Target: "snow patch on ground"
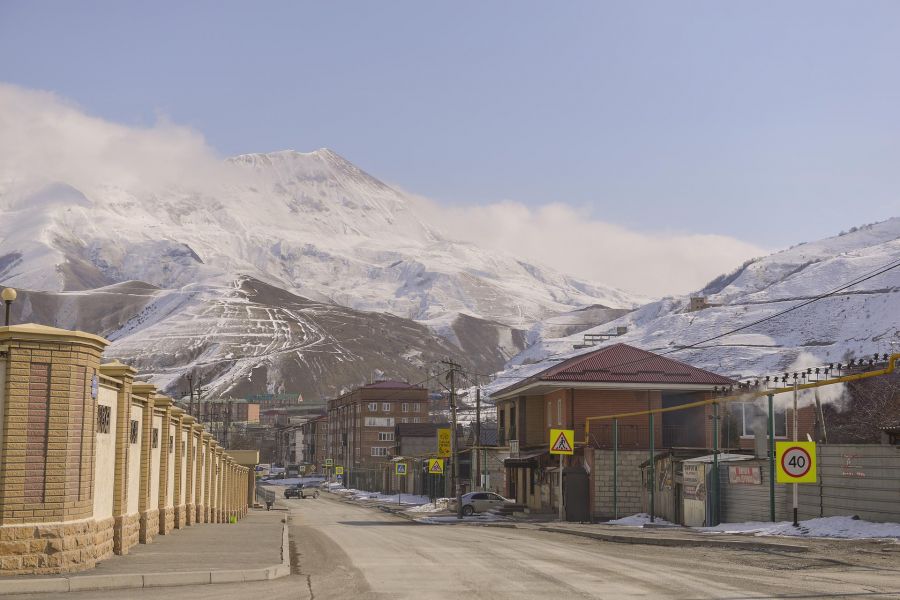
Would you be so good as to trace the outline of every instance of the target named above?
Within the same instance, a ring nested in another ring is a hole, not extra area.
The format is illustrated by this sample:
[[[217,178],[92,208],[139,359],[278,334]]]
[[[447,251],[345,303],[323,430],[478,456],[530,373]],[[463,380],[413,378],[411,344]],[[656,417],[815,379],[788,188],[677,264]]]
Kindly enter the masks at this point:
[[[774,535],[780,536],[841,538],[849,539],[882,538],[900,539],[900,523],[881,523],[871,522],[846,516],[834,516],[800,521],[800,527],[794,527],[791,522],[761,522],[727,523],[713,527],[695,528],[700,531],[723,533],[731,533],[752,534],[758,536]]]
[[[638,527],[642,527],[646,524],[651,523],[649,514],[643,513],[637,514],[622,518],[608,521],[607,524],[614,525]],[[653,524],[658,525],[676,525],[668,521],[659,517],[655,517]]]
[[[448,511],[449,498],[440,498],[433,502],[429,502],[406,510],[407,513],[434,513]]]

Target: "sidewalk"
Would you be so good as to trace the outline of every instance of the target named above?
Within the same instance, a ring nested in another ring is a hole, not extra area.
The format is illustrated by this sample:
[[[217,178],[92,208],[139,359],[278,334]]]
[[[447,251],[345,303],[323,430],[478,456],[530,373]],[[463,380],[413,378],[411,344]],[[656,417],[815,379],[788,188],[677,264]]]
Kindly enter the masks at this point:
[[[227,583],[273,579],[290,574],[286,525],[282,522],[287,513],[279,510],[268,511],[251,509],[247,516],[234,524],[200,524],[154,538],[151,544],[139,544],[131,548],[128,555],[110,557],[91,570],[61,575],[19,576],[0,579],[0,595],[31,592],[54,592]]]

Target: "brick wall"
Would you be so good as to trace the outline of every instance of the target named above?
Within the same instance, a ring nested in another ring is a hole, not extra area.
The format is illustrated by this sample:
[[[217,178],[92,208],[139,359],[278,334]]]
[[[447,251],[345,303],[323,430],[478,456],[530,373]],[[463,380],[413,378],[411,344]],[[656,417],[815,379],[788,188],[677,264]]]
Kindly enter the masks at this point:
[[[137,542],[149,543],[155,533],[171,531],[175,521],[175,498],[188,498],[174,487],[193,476],[192,485],[197,481],[195,472],[177,478],[186,462],[175,461],[175,447],[169,452],[170,421],[174,409],[162,399],[154,411],[155,387],[133,382],[135,370],[119,363],[100,366],[101,353],[107,342],[98,336],[35,325],[22,325],[0,329],[0,571],[0,575],[65,573],[89,568],[114,553],[124,554]],[[248,468],[237,466],[230,456],[218,448],[218,477],[207,476],[205,484],[217,489],[193,488],[195,496],[213,497],[220,503],[216,521],[246,514]],[[158,443],[152,448],[151,431],[159,429]]]
[[[617,497],[618,517],[639,513],[642,509],[642,482],[640,464],[648,458],[647,451],[622,450],[618,452]],[[591,483],[593,498],[593,516],[598,519],[614,519],[613,451],[596,449],[594,453],[594,460],[591,472]]]

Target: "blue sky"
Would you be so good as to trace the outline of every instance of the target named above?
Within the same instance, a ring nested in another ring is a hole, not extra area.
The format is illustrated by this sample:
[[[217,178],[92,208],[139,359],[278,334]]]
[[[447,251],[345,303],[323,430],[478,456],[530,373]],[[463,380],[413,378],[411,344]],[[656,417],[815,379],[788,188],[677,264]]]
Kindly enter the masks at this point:
[[[720,233],[769,250],[837,233],[856,224],[887,218],[900,212],[900,2],[327,2],[1,2],[0,7],[0,81],[57,93],[97,117],[129,125],[151,126],[161,118],[196,129],[221,156],[294,147],[303,151],[328,146],[382,179],[449,205],[484,205],[509,200],[535,208],[561,202],[593,219],[649,234]]]

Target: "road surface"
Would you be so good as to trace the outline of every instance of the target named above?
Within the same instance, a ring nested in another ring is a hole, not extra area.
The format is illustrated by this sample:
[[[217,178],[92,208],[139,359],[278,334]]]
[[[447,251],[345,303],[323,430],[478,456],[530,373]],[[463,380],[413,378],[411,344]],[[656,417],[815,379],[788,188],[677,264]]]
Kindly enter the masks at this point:
[[[326,493],[318,499],[281,501],[289,508],[293,576],[272,582],[83,594],[78,592],[57,597],[71,600],[136,598],[142,600],[259,598],[268,600],[397,599],[433,600],[510,599],[560,600],[573,598],[698,600],[712,598],[732,600],[788,598],[793,599],[900,599],[900,552],[873,552],[870,557],[842,552],[839,544],[808,554],[690,548],[670,548],[611,543],[533,530],[417,524],[369,508],[348,504]],[[35,595],[19,597],[34,600]]]

